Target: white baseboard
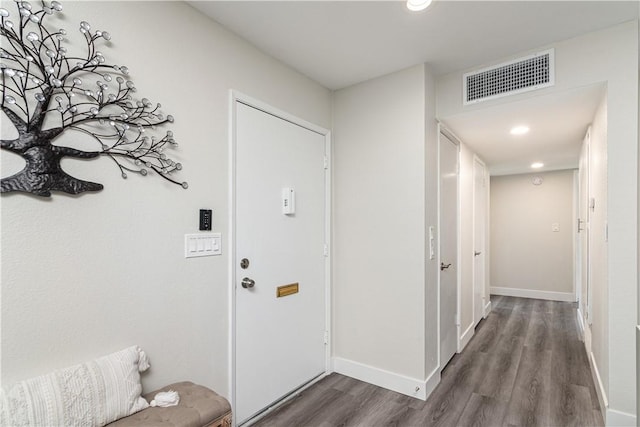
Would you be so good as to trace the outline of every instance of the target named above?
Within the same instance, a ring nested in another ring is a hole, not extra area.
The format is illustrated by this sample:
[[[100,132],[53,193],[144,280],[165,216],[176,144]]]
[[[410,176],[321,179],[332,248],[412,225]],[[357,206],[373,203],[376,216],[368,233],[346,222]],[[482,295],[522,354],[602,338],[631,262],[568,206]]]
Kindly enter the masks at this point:
[[[606,426],[624,427],[629,426],[636,426],[637,421],[637,417],[633,414],[615,410],[608,407],[607,404],[606,415],[607,416],[603,415],[605,422]],[[640,327],[637,327],[637,338],[640,338]],[[606,397],[605,400],[606,403]]]
[[[333,366],[334,372],[354,378],[380,387],[423,400],[427,398],[440,381],[440,373],[437,368],[432,372],[426,380],[420,380],[363,364],[342,358],[335,357],[333,360]]]
[[[631,427],[636,426],[636,417],[632,414],[622,412],[610,409],[607,409],[606,414],[605,425],[615,427],[624,427],[628,426]]]
[[[603,418],[606,422],[607,417],[608,399],[604,388],[593,352],[589,352],[589,362],[591,367],[591,371],[597,394]]]
[[[575,302],[576,300],[574,293],[569,293],[549,291],[544,291],[525,289],[498,287],[491,287],[490,290],[491,294],[497,295],[519,297],[568,302]]]
[[[484,313],[483,317],[486,318],[490,313],[492,309],[491,301],[490,301],[485,305],[484,309]]]
[[[579,328],[579,332],[581,337],[584,337],[584,331],[585,329],[584,324],[584,320],[580,309],[579,307],[576,311],[578,324]]]
[[[475,325],[472,323],[462,334],[460,338],[459,343],[458,353],[462,352],[469,342],[473,336],[475,331]]]

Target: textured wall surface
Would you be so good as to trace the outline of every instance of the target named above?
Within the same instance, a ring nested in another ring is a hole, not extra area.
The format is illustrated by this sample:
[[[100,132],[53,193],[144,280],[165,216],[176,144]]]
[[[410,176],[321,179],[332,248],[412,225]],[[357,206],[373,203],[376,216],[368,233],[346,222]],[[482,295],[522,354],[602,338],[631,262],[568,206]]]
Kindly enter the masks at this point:
[[[183,2],[66,2],[59,22],[52,21],[55,28],[66,28],[70,39],[77,43],[79,22],[86,19],[94,29],[108,30],[112,35],[111,48],[100,49],[109,62],[128,66],[140,96],[162,104],[164,111],[176,117],[172,129],[180,146],[173,157],[185,166],[180,176],[191,185],[186,191],[155,176],[130,176],[126,181],[108,158],[87,161],[67,160],[63,164],[73,175],[105,184],[103,192],[78,196],[56,195],[48,201],[25,194],[2,195],[2,384],[38,375],[137,344],[147,352],[153,366],[142,378],[146,391],[179,380],[190,380],[210,387],[222,394],[228,394],[229,290],[228,267],[229,249],[229,90],[233,88],[327,129],[331,124],[329,91],[255,49]],[[223,256],[184,259],[184,233],[198,233],[198,209],[213,208],[213,230],[222,232]],[[2,176],[22,167],[18,158],[2,153]],[[83,134],[64,135],[65,143],[76,144]]]
[[[573,170],[553,172],[491,177],[491,209],[490,213],[491,227],[491,286],[496,287],[568,293],[573,293],[573,242],[574,238],[573,219]],[[541,185],[533,185],[532,180],[535,176],[544,179]],[[555,232],[551,229],[553,224],[557,224],[559,231]]]
[[[334,233],[334,354],[339,357],[395,373],[419,379],[424,378],[424,279],[425,275],[424,204],[424,134],[424,66],[417,66],[335,92],[334,101]]]

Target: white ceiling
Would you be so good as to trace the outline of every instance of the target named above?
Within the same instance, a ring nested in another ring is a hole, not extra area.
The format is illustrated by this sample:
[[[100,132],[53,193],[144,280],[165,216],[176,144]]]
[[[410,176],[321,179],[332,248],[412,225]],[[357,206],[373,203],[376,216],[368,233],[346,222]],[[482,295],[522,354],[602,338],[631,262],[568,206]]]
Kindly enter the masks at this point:
[[[444,125],[463,141],[486,162],[492,175],[504,175],[531,172],[530,165],[535,162],[542,162],[545,166],[540,170],[545,171],[577,168],[580,148],[588,127],[594,117],[596,109],[606,89],[603,84],[572,90],[558,94],[539,96],[508,104],[502,104],[468,113],[464,113],[443,119]],[[516,136],[510,134],[511,127],[526,125],[531,129],[527,134]]]
[[[330,89],[334,90],[422,63],[428,63],[437,74],[477,67],[531,49],[638,18],[640,14],[639,1],[465,1],[435,0],[431,7],[420,13],[408,12],[402,0],[380,1],[187,1],[194,7],[267,53]],[[552,169],[577,166],[577,154],[586,126],[592,118],[600,95],[594,88],[583,93],[568,93],[553,99],[536,99],[518,103],[517,107],[481,109],[458,117],[444,119],[448,126],[467,144],[473,147],[487,162],[493,174],[525,172],[535,154]],[[531,124],[532,132],[526,137],[528,150],[510,140],[497,137],[517,119]]]

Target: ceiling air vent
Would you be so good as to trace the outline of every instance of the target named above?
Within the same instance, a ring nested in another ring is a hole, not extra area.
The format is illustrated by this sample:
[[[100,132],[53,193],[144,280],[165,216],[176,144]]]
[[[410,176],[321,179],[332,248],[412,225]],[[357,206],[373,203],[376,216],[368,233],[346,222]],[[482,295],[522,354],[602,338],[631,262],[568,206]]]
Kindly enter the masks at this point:
[[[554,49],[545,51],[487,68],[464,74],[463,78],[464,96],[463,104],[467,105],[487,100],[542,88],[554,85]]]

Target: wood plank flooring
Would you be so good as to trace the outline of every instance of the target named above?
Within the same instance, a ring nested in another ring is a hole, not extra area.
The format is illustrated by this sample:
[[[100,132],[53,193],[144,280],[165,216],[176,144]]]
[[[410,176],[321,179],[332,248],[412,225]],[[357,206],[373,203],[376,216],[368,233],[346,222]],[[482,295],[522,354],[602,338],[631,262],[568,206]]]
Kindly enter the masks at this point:
[[[492,296],[492,313],[477,326],[474,336],[462,353],[455,355],[442,374],[441,382],[426,402],[368,384],[339,374],[331,374],[298,395],[253,425],[263,427],[414,426],[604,426],[583,343],[580,340],[576,320],[575,304],[571,303],[509,297]]]

